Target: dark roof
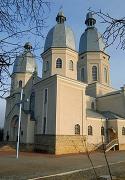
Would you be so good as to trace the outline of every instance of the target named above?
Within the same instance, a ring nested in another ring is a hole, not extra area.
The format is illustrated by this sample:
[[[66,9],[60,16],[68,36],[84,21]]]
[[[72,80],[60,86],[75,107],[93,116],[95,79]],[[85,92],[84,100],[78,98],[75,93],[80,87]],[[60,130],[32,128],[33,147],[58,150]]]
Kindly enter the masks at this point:
[[[109,111],[101,111],[103,112],[99,112],[104,116],[105,116],[106,119],[111,119],[109,120],[114,119],[121,119],[125,118],[121,116]]]

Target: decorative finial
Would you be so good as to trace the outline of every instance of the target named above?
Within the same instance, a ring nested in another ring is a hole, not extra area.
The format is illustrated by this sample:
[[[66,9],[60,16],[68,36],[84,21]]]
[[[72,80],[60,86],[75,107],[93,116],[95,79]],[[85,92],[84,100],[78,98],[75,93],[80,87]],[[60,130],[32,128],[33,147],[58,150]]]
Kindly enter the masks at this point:
[[[88,27],[94,27],[94,26],[96,23],[96,21],[93,16],[92,12],[88,12],[90,13],[87,13],[85,23]]]
[[[32,45],[28,42],[24,45],[24,48],[27,50],[31,50],[32,49]]]
[[[63,23],[66,21],[66,16],[65,18],[64,14],[62,10],[58,12],[60,13],[57,14],[56,20],[58,24],[62,24]]]

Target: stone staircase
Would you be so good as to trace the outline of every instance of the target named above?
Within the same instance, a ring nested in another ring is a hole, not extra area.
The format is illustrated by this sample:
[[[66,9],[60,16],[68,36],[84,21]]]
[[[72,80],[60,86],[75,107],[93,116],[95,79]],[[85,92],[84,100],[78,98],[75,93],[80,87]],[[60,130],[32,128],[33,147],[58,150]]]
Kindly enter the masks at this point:
[[[111,150],[113,148],[119,145],[118,140],[119,139],[115,139],[106,144],[104,143],[105,144],[100,143],[97,147],[97,148],[100,152],[100,149],[102,151],[103,150],[104,152],[104,149],[106,153],[107,152]]]
[[[119,145],[118,139],[115,139],[113,140],[107,144],[105,150],[106,148],[105,152],[107,152],[113,148],[114,147]]]

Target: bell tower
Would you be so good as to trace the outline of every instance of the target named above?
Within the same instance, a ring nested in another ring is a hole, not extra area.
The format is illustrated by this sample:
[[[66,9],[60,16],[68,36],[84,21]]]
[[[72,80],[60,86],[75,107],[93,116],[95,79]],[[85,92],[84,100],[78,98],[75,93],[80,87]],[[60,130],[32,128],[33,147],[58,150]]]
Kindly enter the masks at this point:
[[[36,70],[37,68],[34,56],[31,51],[32,51],[32,46],[28,41],[24,46],[24,50],[22,54],[16,57],[14,64],[13,71],[11,77],[11,94],[15,93],[17,91],[21,88],[25,86],[28,81]]]
[[[86,17],[85,23],[87,27],[82,35],[80,39],[79,47],[79,51],[78,70],[78,80],[79,80],[88,84],[95,83],[97,82],[104,85],[109,86],[110,84],[110,70],[109,59],[109,55],[107,55],[104,49],[105,45],[102,38],[100,34],[95,26],[96,22],[96,20],[93,16],[91,12],[89,12]]]
[[[76,51],[75,43],[75,39],[74,34],[71,28],[65,24],[66,18],[63,13],[62,11],[58,13],[56,19],[57,23],[48,33],[45,42],[44,51],[42,54],[43,63],[42,78],[44,79],[56,74],[77,80],[77,68],[78,54]]]

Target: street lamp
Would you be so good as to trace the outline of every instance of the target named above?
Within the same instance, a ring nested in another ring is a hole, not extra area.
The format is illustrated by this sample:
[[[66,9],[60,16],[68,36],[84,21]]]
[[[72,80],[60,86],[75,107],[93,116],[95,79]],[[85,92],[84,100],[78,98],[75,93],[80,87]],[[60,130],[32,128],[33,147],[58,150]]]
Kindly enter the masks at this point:
[[[22,105],[23,91],[23,87],[21,90],[20,102],[19,109],[19,117],[18,128],[17,141],[16,155],[17,160],[19,156],[19,149],[20,137],[20,133],[21,119],[21,115]]]

